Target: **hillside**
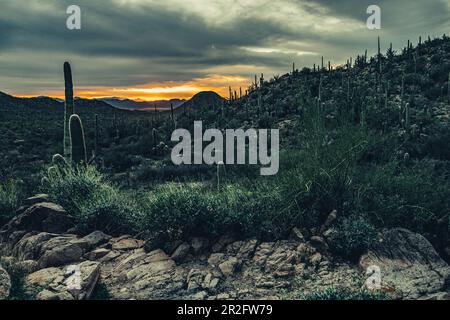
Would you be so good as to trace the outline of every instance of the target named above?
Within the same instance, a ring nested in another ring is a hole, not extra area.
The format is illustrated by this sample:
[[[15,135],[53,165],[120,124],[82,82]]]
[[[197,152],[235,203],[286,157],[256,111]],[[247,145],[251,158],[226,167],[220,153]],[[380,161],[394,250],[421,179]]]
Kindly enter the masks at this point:
[[[153,112],[155,109],[159,111],[170,110],[171,104],[175,109],[185,102],[185,100],[179,99],[164,100],[150,101],[137,101],[129,99],[123,99],[112,97],[110,98],[105,98],[97,99],[107,103],[117,108],[133,110],[149,111]]]
[[[95,286],[114,299],[175,298],[206,299],[256,299],[267,297],[294,299],[448,299],[450,270],[449,214],[450,210],[450,38],[445,36],[408,45],[400,51],[382,50],[375,56],[358,55],[343,66],[305,68],[267,79],[262,75],[241,99],[224,100],[213,92],[201,92],[172,112],[132,112],[101,105],[76,106],[84,125],[88,152],[96,151],[95,162],[76,165],[53,161],[51,156],[62,149],[63,109],[58,102],[44,98],[26,100],[0,95],[1,162],[0,215],[0,242],[13,263],[23,264],[21,257],[28,257],[32,266],[23,280],[30,296],[45,299],[76,298],[61,285],[61,278],[49,276],[48,268],[61,277],[67,265],[75,263],[89,274],[92,281],[84,287],[81,298],[91,297]],[[174,165],[171,160],[171,134],[176,127],[192,130],[195,120],[202,120],[204,128],[245,128],[280,128],[280,169],[277,175],[267,177],[259,175],[259,165]],[[365,281],[372,266],[379,266],[383,272],[383,285],[372,292]],[[26,199],[39,191],[45,194]]]

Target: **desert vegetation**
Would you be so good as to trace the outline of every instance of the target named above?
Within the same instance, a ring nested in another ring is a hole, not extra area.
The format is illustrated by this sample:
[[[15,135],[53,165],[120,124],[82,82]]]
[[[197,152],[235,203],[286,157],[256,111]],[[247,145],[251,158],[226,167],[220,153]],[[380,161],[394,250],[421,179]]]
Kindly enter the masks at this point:
[[[411,41],[401,52],[395,52],[391,45],[385,54],[380,50],[376,56],[359,55],[345,65],[334,68],[324,65],[298,70],[266,80],[262,74],[249,88],[237,90],[231,88],[227,101],[212,93],[202,93],[178,108],[167,112],[140,112],[115,109],[101,102],[73,98],[70,66],[66,64],[66,104],[47,98],[19,99],[0,94],[0,130],[2,138],[0,165],[0,222],[4,223],[12,217],[21,200],[39,191],[46,193],[75,217],[78,229],[83,235],[98,229],[112,235],[135,234],[160,246],[195,236],[214,238],[226,232],[268,240],[287,238],[294,227],[310,230],[318,229],[334,209],[337,213],[337,226],[330,236],[331,251],[346,259],[356,259],[373,242],[378,231],[384,228],[404,227],[423,234],[441,251],[447,244],[450,189],[449,113],[450,109],[450,38],[445,37],[417,43],[414,47]],[[202,120],[205,128],[280,128],[281,141],[280,170],[275,177],[261,177],[256,166],[227,166],[222,170],[208,165],[176,166],[170,162],[171,133],[176,127],[192,130],[193,120]],[[342,294],[332,291],[317,294],[313,298]]]

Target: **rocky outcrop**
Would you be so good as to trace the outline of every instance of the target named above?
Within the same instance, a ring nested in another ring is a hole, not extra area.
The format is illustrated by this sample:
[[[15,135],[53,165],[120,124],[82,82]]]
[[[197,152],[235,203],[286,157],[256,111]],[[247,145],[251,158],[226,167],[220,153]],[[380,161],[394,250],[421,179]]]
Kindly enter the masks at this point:
[[[393,298],[414,299],[447,299],[449,268],[424,237],[402,229],[388,230],[381,235],[380,240],[360,261],[360,266],[341,261],[330,253],[329,246],[336,212],[330,213],[323,226],[314,230],[293,228],[289,240],[262,242],[256,239],[238,240],[235,235],[223,235],[214,242],[200,237],[165,244],[165,251],[157,248],[157,242],[146,241],[127,235],[113,238],[98,230],[82,237],[67,231],[72,221],[61,207],[51,204],[33,203],[30,199],[30,207],[22,209],[22,218],[16,218],[7,225],[3,245],[7,256],[3,255],[1,260],[4,264],[21,266],[28,274],[25,280],[26,291],[30,295],[40,300],[89,299],[100,280],[112,299],[293,299],[328,288],[337,287],[358,291],[368,276],[366,272],[370,266],[378,266],[381,273],[381,289]],[[53,215],[59,227],[49,228],[46,223],[34,221],[35,215],[45,219]],[[6,273],[0,272],[0,290],[9,291]],[[47,214],[37,214],[35,210],[52,211],[47,208],[56,208],[55,212]]]
[[[362,256],[360,260],[360,266],[366,271],[371,265],[379,268],[382,289],[393,293],[400,298],[405,299],[428,299],[449,297],[448,292],[450,288],[450,268],[446,262],[442,260],[436,251],[426,238],[416,233],[403,229],[392,229],[382,233],[379,240],[366,255]]]
[[[0,265],[0,300],[2,300],[8,298],[10,291],[11,285],[11,281],[9,276],[5,269]]]
[[[38,300],[75,300],[88,299],[91,295],[99,278],[100,272],[100,263],[90,261],[86,261],[79,264],[66,266],[62,268],[54,268],[56,267],[42,269],[31,274],[26,277],[25,282],[27,293]]]
[[[74,220],[62,207],[56,204],[48,202],[42,202],[40,203],[36,203],[25,209],[0,230],[0,238],[4,241],[14,241],[18,233],[25,231],[37,231],[53,233],[63,233],[73,227]]]

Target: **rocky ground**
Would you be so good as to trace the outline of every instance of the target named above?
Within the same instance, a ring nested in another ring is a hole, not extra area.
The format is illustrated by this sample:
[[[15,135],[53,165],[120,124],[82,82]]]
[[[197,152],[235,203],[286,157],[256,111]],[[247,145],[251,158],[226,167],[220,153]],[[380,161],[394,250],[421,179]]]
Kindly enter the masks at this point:
[[[1,255],[0,264],[0,299],[7,298],[11,287],[11,280],[6,270],[21,270],[25,273],[24,290],[28,296],[39,300],[70,299],[89,299],[100,285],[111,299],[295,299],[316,291],[332,287],[345,287],[355,291],[366,285],[374,266],[379,268],[381,279],[381,291],[394,299],[450,299],[450,268],[424,237],[404,229],[386,230],[380,234],[379,242],[355,264],[339,260],[328,252],[327,236],[332,230],[336,212],[332,212],[324,225],[315,235],[303,230],[293,229],[291,239],[273,242],[261,242],[256,239],[239,240],[231,235],[225,235],[213,242],[200,238],[193,238],[186,242],[173,243],[170,250],[155,249],[151,243],[128,235],[112,237],[98,230],[82,237],[74,232],[72,217],[59,205],[49,202],[44,194],[26,200],[25,205],[18,210],[18,215],[0,230]]]

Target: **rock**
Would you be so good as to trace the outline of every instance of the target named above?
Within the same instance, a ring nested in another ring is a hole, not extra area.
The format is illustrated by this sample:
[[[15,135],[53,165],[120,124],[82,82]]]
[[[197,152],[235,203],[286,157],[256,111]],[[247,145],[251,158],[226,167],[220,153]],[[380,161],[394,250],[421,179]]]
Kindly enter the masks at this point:
[[[120,252],[116,251],[109,251],[107,254],[99,259],[99,262],[109,262],[114,260],[119,257],[120,257]]]
[[[267,257],[265,264],[265,271],[271,272],[275,277],[289,277],[295,274],[295,265],[297,254],[296,250],[297,246],[297,243],[286,241],[280,241],[275,244],[273,248],[273,252]]]
[[[258,266],[263,269],[265,267],[268,257],[272,254],[274,250],[275,244],[274,242],[264,242],[259,245],[256,250],[253,258],[253,262]]]
[[[203,272],[199,269],[191,269],[188,274],[187,279],[187,289],[191,291],[196,290],[202,287],[204,276]]]
[[[329,248],[327,244],[323,238],[318,236],[312,236],[310,239],[310,241],[311,245],[319,251],[322,252],[324,252],[328,251]]]
[[[205,289],[214,290],[217,286],[219,282],[219,278],[213,277],[215,276],[211,273],[208,273],[205,277],[203,281],[202,286]]]
[[[320,265],[319,264],[322,260],[322,255],[318,252],[315,253],[311,256],[309,258],[309,263],[314,266]]]
[[[192,296],[191,295],[192,300],[204,300],[206,299],[208,295],[206,291],[200,291],[196,293]]]
[[[0,264],[0,300],[3,300],[9,297],[11,286],[11,280],[8,273],[4,270],[2,266]]]
[[[86,259],[93,261],[98,260],[101,258],[105,257],[107,254],[111,252],[109,249],[103,248],[98,248],[100,249],[96,249],[90,252],[85,255]]]
[[[38,261],[38,267],[43,268],[57,266],[61,266],[66,264],[80,261],[83,255],[83,250],[77,244],[67,243],[53,248],[44,252]]]
[[[365,271],[369,268],[379,268],[381,279],[381,288],[398,293],[405,299],[425,299],[438,293],[447,291],[450,283],[450,268],[446,262],[442,260],[427,239],[420,235],[405,229],[398,228],[382,232],[380,239],[360,260],[360,265]]]
[[[1,233],[4,237],[5,234],[10,234],[14,231],[22,230],[31,231],[37,231],[53,233],[63,233],[72,227],[74,223],[74,219],[60,206],[56,204],[48,202],[41,202],[33,205],[17,216],[12,219],[9,223],[2,228]]]
[[[70,293],[66,291],[60,292],[55,292],[45,289],[44,289],[36,295],[36,300],[44,300],[48,301],[53,300],[74,300],[74,298]]]
[[[258,241],[254,239],[246,241],[238,241],[231,244],[227,247],[227,254],[234,255],[237,259],[242,260],[247,260],[253,257],[255,251],[258,243]]]
[[[84,251],[88,251],[93,249],[94,248],[107,242],[112,238],[111,236],[107,235],[101,231],[95,231],[80,239],[73,242],[78,244],[82,247]]]
[[[23,260],[29,260],[27,259],[36,260],[39,258],[41,252],[41,248],[46,242],[58,235],[44,232],[38,233],[32,232],[23,236],[22,239],[15,244],[12,250],[12,254],[17,258]]]
[[[93,292],[98,281],[100,274],[100,263],[96,262],[89,261],[85,261],[78,265],[78,267],[81,272],[81,289],[77,289],[71,293],[76,299],[80,300],[89,299]]]
[[[225,300],[230,298],[230,295],[226,293],[221,293],[217,295],[217,299],[220,300]]]
[[[62,276],[64,273],[61,269],[53,267],[52,268],[48,268],[42,269],[28,275],[25,280],[25,283],[27,287],[36,288],[40,287],[45,288],[49,286],[56,278]]]
[[[297,261],[300,262],[304,261],[310,256],[316,252],[316,249],[313,247],[308,243],[300,243],[296,249],[297,257]]]
[[[291,236],[290,236],[292,240],[302,243],[303,242],[305,242],[305,238],[302,232],[296,227],[294,227],[291,232]]]
[[[172,259],[177,262],[182,262],[187,256],[188,255],[191,248],[191,247],[188,243],[184,242],[177,247],[171,256],[171,260]]]
[[[50,202],[50,198],[48,194],[38,194],[29,198],[28,198],[23,202],[25,206],[29,206],[28,207],[38,203],[46,203]]]
[[[53,267],[40,270],[27,276],[25,280],[25,284],[28,293],[32,294],[39,300],[78,300],[89,299],[97,283],[100,273],[100,265],[98,262],[86,261],[79,264],[58,268]]]
[[[209,242],[208,239],[199,237],[196,237],[191,239],[191,245],[194,254],[198,254],[202,253],[207,250],[209,246]]]
[[[130,270],[126,273],[126,276],[129,281],[136,280],[143,278],[143,277],[155,275],[163,273],[167,273],[175,267],[175,261],[168,259],[170,260],[165,260],[148,263],[142,264],[137,267]]]
[[[231,234],[225,234],[220,237],[218,241],[214,244],[211,251],[215,253],[220,251],[228,245],[234,242],[235,241],[235,237]]]
[[[217,267],[225,258],[225,254],[221,253],[212,253],[208,259],[208,264],[213,267]]]
[[[130,250],[137,249],[143,247],[145,241],[131,238],[125,238],[127,239],[122,239],[112,244],[112,249],[115,250]]]
[[[219,266],[218,266],[223,275],[226,277],[233,275],[239,266],[240,262],[237,258],[233,257],[230,257],[229,259],[219,264]]]

